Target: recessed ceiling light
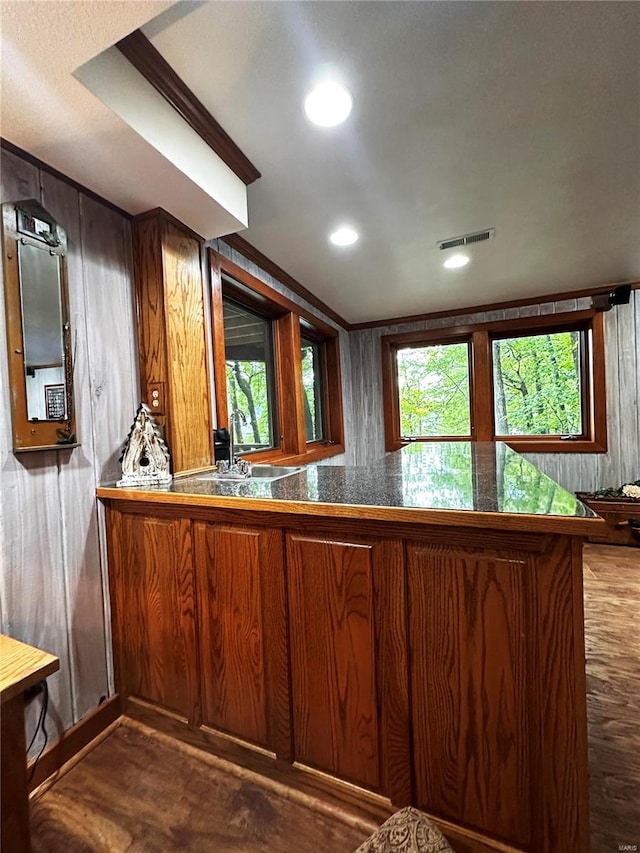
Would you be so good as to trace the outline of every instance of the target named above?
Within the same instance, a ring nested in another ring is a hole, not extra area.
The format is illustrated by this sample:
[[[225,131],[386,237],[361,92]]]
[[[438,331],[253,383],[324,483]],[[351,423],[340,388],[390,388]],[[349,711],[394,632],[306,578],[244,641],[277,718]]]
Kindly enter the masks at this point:
[[[358,232],[347,226],[343,226],[329,235],[329,239],[334,245],[343,247],[353,245],[359,238]]]
[[[350,113],[352,108],[352,97],[348,90],[341,85],[333,82],[325,82],[315,87],[306,97],[304,103],[304,109],[307,116],[311,121],[320,126],[329,127],[337,125],[344,121]]]
[[[462,254],[454,254],[449,257],[444,261],[443,266],[448,269],[453,269],[463,267],[468,264],[470,260],[469,256]]]

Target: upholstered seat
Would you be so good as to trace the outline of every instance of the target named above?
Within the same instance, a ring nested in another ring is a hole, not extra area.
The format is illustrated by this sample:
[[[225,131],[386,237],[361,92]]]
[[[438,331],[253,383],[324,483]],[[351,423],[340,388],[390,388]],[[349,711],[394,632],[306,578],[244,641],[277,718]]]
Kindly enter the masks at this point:
[[[426,815],[413,807],[406,807],[393,815],[384,823],[359,847],[355,853],[455,853],[443,835]]]

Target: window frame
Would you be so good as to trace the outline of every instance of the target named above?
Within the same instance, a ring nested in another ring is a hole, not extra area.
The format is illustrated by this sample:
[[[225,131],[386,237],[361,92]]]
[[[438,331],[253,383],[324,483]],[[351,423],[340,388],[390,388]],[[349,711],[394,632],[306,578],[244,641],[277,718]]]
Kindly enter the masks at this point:
[[[566,313],[523,318],[388,335],[381,338],[385,441],[386,451],[396,450],[413,441],[457,441],[470,439],[453,436],[403,438],[400,431],[400,412],[396,354],[399,349],[414,346],[469,341],[470,348],[471,441],[502,441],[520,452],[561,452],[602,453],[607,451],[604,327],[602,311],[586,310]],[[504,436],[495,434],[494,386],[492,352],[493,341],[498,339],[576,330],[582,333],[581,366],[583,421],[584,434],[576,439],[564,439],[559,436]]]
[[[221,427],[229,424],[229,407],[226,388],[226,367],[223,314],[223,298],[227,298],[272,321],[275,377],[275,405],[274,420],[279,426],[279,446],[268,450],[250,452],[245,455],[252,461],[306,463],[344,453],[344,435],[341,374],[338,331],[211,248],[207,252],[211,281],[211,332],[216,424]],[[325,429],[325,439],[307,442],[304,415],[301,348],[301,323],[304,327],[304,336],[320,344],[323,375]]]

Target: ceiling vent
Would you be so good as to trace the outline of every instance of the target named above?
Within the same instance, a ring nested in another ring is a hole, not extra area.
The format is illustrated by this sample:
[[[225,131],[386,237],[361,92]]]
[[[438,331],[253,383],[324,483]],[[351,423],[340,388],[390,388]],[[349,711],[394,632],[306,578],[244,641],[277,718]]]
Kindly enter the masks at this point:
[[[465,246],[489,240],[495,236],[495,229],[492,228],[440,241],[437,243],[440,249],[444,250],[462,246]]]

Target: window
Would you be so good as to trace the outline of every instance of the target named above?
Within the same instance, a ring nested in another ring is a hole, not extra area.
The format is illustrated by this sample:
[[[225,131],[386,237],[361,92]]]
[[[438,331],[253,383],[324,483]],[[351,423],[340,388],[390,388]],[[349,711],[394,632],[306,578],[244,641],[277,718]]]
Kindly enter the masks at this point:
[[[606,397],[604,383],[604,343],[602,313],[587,311],[439,330],[398,334],[382,338],[386,447],[391,451],[412,440],[504,440],[517,449],[538,452],[568,451],[599,452],[606,451]]]
[[[308,339],[301,335],[302,377],[304,408],[306,441],[311,442],[323,440],[325,435],[324,412],[324,373],[322,361],[322,344]]]
[[[209,250],[212,279],[212,319],[213,361],[217,425],[231,430],[237,452],[251,454],[252,458],[268,461],[312,461],[344,451],[338,333],[334,328],[327,325],[227,259]]]
[[[226,373],[226,387],[230,427],[233,433],[234,446],[239,453],[276,447],[278,443],[275,425],[275,400],[274,359],[271,321],[229,299],[223,299],[224,337]]]
[[[495,433],[500,436],[529,435],[583,435],[581,356],[582,335],[578,330],[493,339],[492,346],[493,381]]]
[[[471,436],[470,389],[469,382],[469,347],[467,343],[449,343],[397,349],[397,367],[401,436],[414,438],[419,437],[462,436],[467,438]]]

